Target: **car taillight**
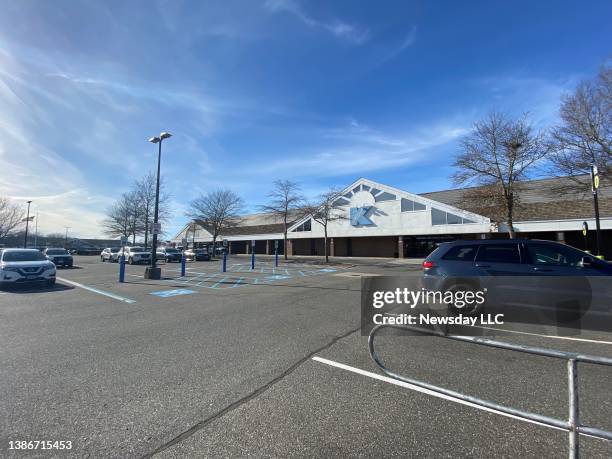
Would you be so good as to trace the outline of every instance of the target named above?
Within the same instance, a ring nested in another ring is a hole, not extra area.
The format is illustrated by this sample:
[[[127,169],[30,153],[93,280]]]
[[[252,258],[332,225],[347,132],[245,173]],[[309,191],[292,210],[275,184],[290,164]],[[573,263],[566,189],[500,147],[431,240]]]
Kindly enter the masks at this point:
[[[430,268],[434,267],[434,263],[431,261],[425,260],[423,263],[423,269],[426,270],[430,269]]]

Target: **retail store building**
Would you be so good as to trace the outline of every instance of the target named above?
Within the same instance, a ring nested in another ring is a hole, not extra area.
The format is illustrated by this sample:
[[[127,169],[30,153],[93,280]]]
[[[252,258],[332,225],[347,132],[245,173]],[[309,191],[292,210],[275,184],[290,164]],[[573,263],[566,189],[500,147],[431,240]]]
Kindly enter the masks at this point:
[[[484,205],[478,194],[480,188],[457,189],[419,194],[415,194],[366,179],[362,177],[340,192],[334,206],[339,219],[328,223],[330,256],[381,257],[424,257],[439,243],[459,239],[507,238],[506,225],[497,223],[503,214],[498,206]],[[587,248],[593,251],[595,247],[595,223],[592,197],[587,176],[576,179],[554,178],[523,182],[520,187],[518,203],[515,210],[514,228],[518,237],[535,238],[560,241],[582,249]],[[266,254],[274,253],[275,241],[278,241],[279,253],[283,252],[283,224],[269,214],[244,215],[238,225],[227,230],[219,238],[228,240],[230,253],[237,254],[257,253]],[[324,255],[324,228],[311,217],[296,218],[289,228],[287,251],[289,255]],[[612,258],[612,193],[609,188],[601,188],[599,197],[600,217],[606,258]],[[186,238],[190,247],[212,243],[212,236],[203,223],[196,220],[188,223],[171,241],[178,245]],[[590,230],[586,238],[582,235],[582,225],[585,220]]]

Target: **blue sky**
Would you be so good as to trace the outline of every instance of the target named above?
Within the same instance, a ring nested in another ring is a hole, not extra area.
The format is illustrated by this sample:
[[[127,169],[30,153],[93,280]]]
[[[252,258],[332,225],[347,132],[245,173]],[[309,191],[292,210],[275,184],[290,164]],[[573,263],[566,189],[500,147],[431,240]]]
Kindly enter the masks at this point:
[[[164,144],[163,172],[175,209],[170,235],[185,222],[187,203],[199,193],[221,187],[236,190],[253,210],[263,203],[274,179],[297,180],[311,198],[331,185],[344,186],[363,176],[416,193],[449,188],[452,158],[458,151],[457,143],[475,121],[494,108],[516,115],[528,111],[534,124],[544,127],[556,121],[560,95],[571,90],[580,79],[591,77],[612,51],[612,4],[608,1],[579,2],[325,1],[272,0],[232,1],[1,1],[0,25],[0,194],[20,200],[33,199],[42,232],[60,232],[69,225],[71,233],[82,237],[100,236],[104,211],[128,186],[155,166],[156,147],[145,140],[165,129],[175,135]]]

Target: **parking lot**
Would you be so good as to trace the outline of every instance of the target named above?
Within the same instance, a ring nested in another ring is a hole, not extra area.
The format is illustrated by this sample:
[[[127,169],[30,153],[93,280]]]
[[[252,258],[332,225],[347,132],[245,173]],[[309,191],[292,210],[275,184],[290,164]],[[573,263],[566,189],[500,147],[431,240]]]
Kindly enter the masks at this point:
[[[365,275],[420,275],[420,265],[407,263],[301,260],[275,265],[270,257],[260,257],[252,271],[248,257],[230,257],[224,274],[218,261],[188,263],[186,276],[180,276],[180,263],[162,265],[162,280],[144,280],[144,266],[126,266],[126,283],[118,283],[118,264],[101,263],[97,257],[75,257],[75,269],[59,270],[56,287],[0,291],[0,344],[2,348],[0,384],[0,434],[4,456],[21,456],[21,452],[7,450],[9,440],[71,440],[71,451],[31,452],[42,457],[50,455],[126,457],[261,456],[496,456],[555,457],[567,455],[567,433],[451,401],[383,376],[369,357],[366,337],[360,336],[360,278]],[[499,403],[564,419],[568,413],[566,362],[429,337],[381,337],[379,351],[391,368],[405,375]],[[612,369],[580,364],[580,415],[585,424],[612,430]],[[612,357],[612,332],[586,330],[578,337],[552,337],[534,329],[515,327],[502,339],[512,342]],[[581,435],[582,457],[612,457],[612,443]]]

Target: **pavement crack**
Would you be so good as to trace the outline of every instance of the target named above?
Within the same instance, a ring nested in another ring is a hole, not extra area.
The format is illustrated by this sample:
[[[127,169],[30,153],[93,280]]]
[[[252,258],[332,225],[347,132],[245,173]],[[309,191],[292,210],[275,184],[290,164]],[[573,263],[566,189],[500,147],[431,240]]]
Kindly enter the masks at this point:
[[[339,341],[360,330],[359,326],[333,338],[329,342],[313,351],[300,359],[294,363],[279,375],[242,398],[235,401],[221,410],[207,418],[199,422],[149,453],[145,454],[141,459],[150,458],[166,450],[197,433],[209,424],[256,398],[292,373],[305,362],[309,360],[315,355],[329,348]]]

